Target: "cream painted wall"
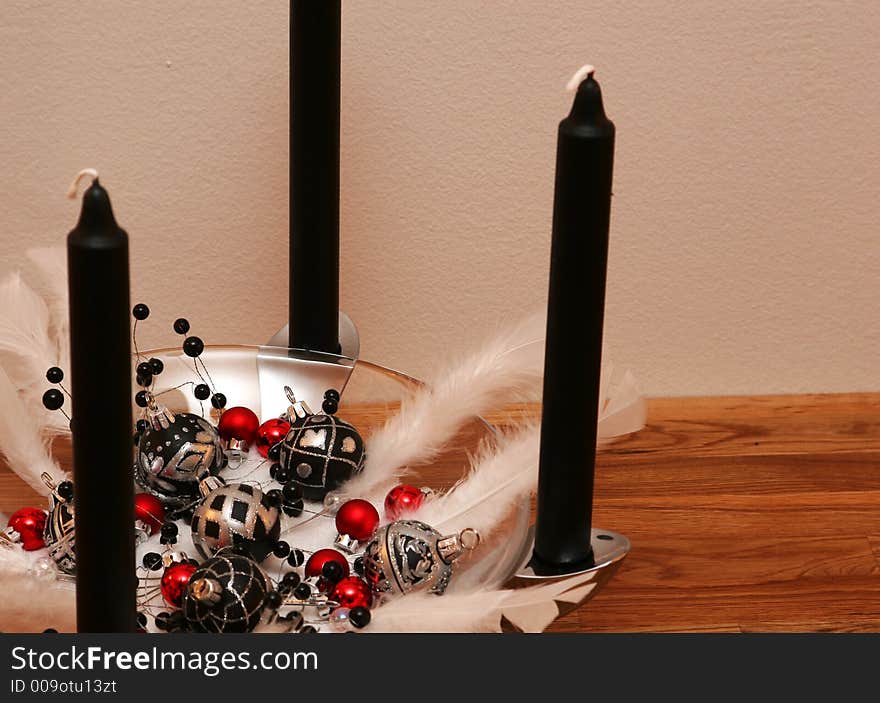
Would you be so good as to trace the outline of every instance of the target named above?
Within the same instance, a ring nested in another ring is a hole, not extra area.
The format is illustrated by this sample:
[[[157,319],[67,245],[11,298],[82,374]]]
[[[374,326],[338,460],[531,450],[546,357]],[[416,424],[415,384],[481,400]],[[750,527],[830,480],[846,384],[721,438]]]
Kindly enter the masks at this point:
[[[350,1],[345,6],[343,60],[343,306],[360,325],[364,357],[418,374],[498,321],[545,303],[556,124],[571,104],[562,88],[574,69],[588,60],[596,65],[618,136],[606,331],[612,358],[633,368],[649,394],[880,390],[877,372],[880,168],[880,4],[873,2],[620,2],[616,0],[393,2]],[[4,0],[0,9],[0,272],[21,266],[24,247],[59,242],[75,221],[77,207],[62,197],[71,177],[82,166],[97,166],[132,239],[135,295],[155,310],[141,343],[172,343],[170,321],[184,314],[209,342],[265,341],[286,316],[288,6],[286,2],[125,1],[35,2]]]

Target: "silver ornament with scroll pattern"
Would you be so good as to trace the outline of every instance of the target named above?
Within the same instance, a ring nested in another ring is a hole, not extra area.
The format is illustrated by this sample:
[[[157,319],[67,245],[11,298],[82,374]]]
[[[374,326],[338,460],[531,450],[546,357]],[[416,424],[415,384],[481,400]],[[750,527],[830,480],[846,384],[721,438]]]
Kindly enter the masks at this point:
[[[303,495],[307,500],[322,501],[328,492],[334,490],[363,469],[365,458],[364,442],[357,430],[350,424],[332,415],[326,414],[307,415],[293,425],[280,446],[280,462],[287,470],[291,481],[301,489]]]
[[[456,535],[445,536],[427,524],[413,520],[399,520],[381,527],[364,551],[364,577],[377,595],[390,594],[404,594],[414,591],[427,591],[441,596],[445,591],[453,574],[453,562],[465,552],[474,549],[479,543],[479,536],[473,529],[467,529]]]
[[[75,544],[75,525],[73,504],[65,501],[53,492],[52,499],[53,504],[49,511],[44,529],[44,539],[49,555],[61,571],[72,576],[76,571]]]

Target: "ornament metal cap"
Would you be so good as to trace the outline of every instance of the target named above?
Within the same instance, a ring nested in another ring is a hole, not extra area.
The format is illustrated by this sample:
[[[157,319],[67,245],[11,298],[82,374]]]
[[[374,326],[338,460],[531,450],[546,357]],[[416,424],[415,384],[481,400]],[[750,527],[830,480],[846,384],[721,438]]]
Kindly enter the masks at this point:
[[[203,577],[195,580],[191,582],[190,587],[191,592],[195,599],[206,604],[213,604],[218,602],[221,598],[222,588],[221,584],[213,578]]]
[[[466,528],[456,535],[445,536],[437,540],[437,550],[441,558],[448,564],[454,561],[464,554],[465,551],[471,551],[477,547],[481,540],[479,533],[471,528]]]
[[[175,420],[175,415],[165,406],[157,402],[154,395],[146,390],[147,407],[145,413],[147,420],[154,430],[160,430],[167,429]]]
[[[339,533],[334,542],[334,546],[340,550],[349,554],[352,554],[359,550],[361,542],[346,534]]]
[[[293,424],[298,420],[303,420],[308,416],[313,414],[310,408],[305,401],[301,401],[297,399],[292,389],[288,386],[284,386],[284,391],[287,398],[291,404],[282,418]]]
[[[203,498],[208,496],[212,492],[224,486],[225,482],[219,476],[209,476],[199,482],[199,493]]]

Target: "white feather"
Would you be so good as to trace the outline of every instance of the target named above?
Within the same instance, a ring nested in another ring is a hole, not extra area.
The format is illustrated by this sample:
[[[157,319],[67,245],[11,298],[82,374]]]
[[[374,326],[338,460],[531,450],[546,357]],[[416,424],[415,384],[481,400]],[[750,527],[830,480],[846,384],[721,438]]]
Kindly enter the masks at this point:
[[[442,496],[427,502],[414,514],[414,518],[423,521],[445,534],[454,534],[466,528],[475,529],[483,538],[487,538],[511,513],[512,505],[533,493],[537,482],[540,435],[539,426],[532,426],[503,439],[497,449],[483,448],[478,456],[472,463],[468,474]]]
[[[344,487],[346,495],[365,496],[378,492],[396,482],[408,465],[429,460],[452,438],[459,427],[468,420],[508,401],[517,394],[537,388],[542,374],[545,321],[543,314],[533,314],[518,324],[497,335],[476,351],[465,356],[428,380],[424,386],[402,402],[399,412],[367,440],[367,458],[364,472]]]
[[[57,483],[65,479],[66,475],[52,458],[49,450],[47,438],[41,434],[40,423],[34,418],[20,398],[14,385],[4,370],[0,367],[0,451],[5,457],[10,469],[30,485],[34,490],[43,495],[48,495],[50,491],[40,477],[45,472]]]
[[[57,363],[63,369],[69,369],[69,318],[67,272],[67,256],[65,246],[30,248],[25,252],[34,264],[43,286],[50,313],[50,332],[57,351]]]
[[[0,623],[4,632],[41,632],[49,627],[62,632],[75,632],[75,590],[72,583],[65,581],[45,580],[35,577],[31,569],[35,560],[46,555],[45,550],[26,552],[17,546],[0,544],[0,592],[3,596],[0,600]]]
[[[49,312],[45,303],[22,279],[19,273],[11,273],[0,284],[0,363],[18,389],[24,389],[46,380],[44,374],[48,368],[58,363],[57,350],[51,338]]]

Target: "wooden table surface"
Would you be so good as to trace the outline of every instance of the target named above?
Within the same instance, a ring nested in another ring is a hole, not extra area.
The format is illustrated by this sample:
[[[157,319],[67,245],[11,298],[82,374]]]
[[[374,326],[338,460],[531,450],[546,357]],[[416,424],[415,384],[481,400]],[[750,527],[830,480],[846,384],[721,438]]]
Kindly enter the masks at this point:
[[[597,472],[595,524],[628,535],[634,548],[611,584],[591,602],[554,624],[554,631],[880,631],[880,393],[750,397],[649,399],[647,428],[640,433],[619,441],[601,453]],[[33,503],[33,493],[5,468],[0,468],[0,511]],[[512,417],[537,416],[538,408],[534,405],[513,406]],[[512,415],[505,411],[487,419],[503,426]],[[454,480],[460,467],[448,466],[448,481]]]

